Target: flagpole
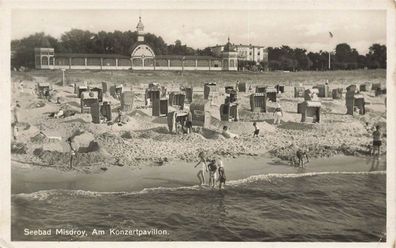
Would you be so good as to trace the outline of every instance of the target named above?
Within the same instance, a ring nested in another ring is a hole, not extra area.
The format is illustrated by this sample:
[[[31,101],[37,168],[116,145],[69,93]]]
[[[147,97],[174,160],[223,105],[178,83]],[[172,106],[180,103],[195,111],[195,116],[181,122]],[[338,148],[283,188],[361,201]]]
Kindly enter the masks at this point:
[[[328,69],[331,70],[331,51],[329,51],[328,58]],[[330,40],[330,44],[331,42],[331,38],[332,40],[333,36],[332,32],[329,32]]]
[[[328,62],[328,68],[330,71],[331,67],[331,62],[330,53],[329,51]]]

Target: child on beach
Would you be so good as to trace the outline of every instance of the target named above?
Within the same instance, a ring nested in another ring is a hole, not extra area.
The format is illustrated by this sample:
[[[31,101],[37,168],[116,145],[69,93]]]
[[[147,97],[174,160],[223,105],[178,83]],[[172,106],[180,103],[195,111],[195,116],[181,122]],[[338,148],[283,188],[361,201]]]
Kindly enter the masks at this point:
[[[192,133],[192,114],[190,110],[188,110],[186,125],[187,131],[188,134]]]
[[[236,134],[234,134],[230,132],[228,126],[223,126],[223,130],[222,133],[225,138],[232,138],[237,139],[240,137]]]
[[[382,135],[380,131],[380,126],[378,125],[377,124],[376,129],[373,133],[373,142],[372,155],[373,157],[377,157],[379,160],[379,157],[381,153],[381,148],[382,142],[381,137]]]
[[[281,119],[283,116],[283,112],[281,106],[278,101],[277,99],[277,106],[274,111],[274,124],[279,125],[281,123]]]
[[[116,119],[116,122],[118,122],[118,126],[122,126],[123,124],[123,113],[121,108],[122,107],[118,108],[118,115]]]
[[[299,148],[296,153],[296,154],[298,161],[298,166],[304,168],[304,159],[305,157],[307,161],[305,162],[308,163],[309,161],[309,160],[307,152],[304,150]]]
[[[197,176],[199,180],[201,186],[205,184],[205,175],[204,177],[205,171],[208,171],[204,155],[202,152],[199,155],[199,162],[193,167],[195,168],[199,165],[200,165],[199,170],[197,174]]]
[[[225,172],[224,170],[224,166],[222,161],[220,158],[217,160],[218,166],[218,176],[219,186],[219,190],[220,190],[224,187],[226,180]]]
[[[19,121],[19,107],[20,109],[19,101],[16,101],[15,106],[13,108],[13,121],[16,125]]]
[[[253,125],[255,129],[254,132],[253,137],[258,137],[260,129],[257,127],[257,123],[255,122],[254,121]]]
[[[16,141],[18,136],[18,128],[16,124],[17,123],[12,123],[11,126],[12,126],[12,130],[13,140]]]

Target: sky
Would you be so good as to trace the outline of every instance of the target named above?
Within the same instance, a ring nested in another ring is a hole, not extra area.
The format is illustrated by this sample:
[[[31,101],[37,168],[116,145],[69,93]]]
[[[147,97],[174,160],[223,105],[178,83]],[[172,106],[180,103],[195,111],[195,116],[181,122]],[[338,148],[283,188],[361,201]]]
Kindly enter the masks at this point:
[[[226,43],[228,36],[233,44],[250,44],[264,46],[276,46],[287,45],[294,48],[298,47],[307,49],[308,51],[333,50],[337,44],[346,42],[362,54],[366,54],[371,44],[375,43],[386,44],[386,12],[382,10],[55,10],[19,9],[12,12],[11,39],[19,39],[37,32],[43,32],[59,39],[61,34],[74,28],[97,32],[102,30],[107,31],[135,31],[137,22],[140,14],[145,27],[145,31],[162,37],[166,43],[170,44],[179,39],[183,43],[196,49]],[[329,32],[333,33],[333,38],[330,38]]]

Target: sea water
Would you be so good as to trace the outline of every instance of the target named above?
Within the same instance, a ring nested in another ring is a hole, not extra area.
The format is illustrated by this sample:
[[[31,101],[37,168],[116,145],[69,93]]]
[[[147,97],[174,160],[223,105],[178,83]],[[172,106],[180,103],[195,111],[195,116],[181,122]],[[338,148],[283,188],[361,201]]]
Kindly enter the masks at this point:
[[[384,171],[371,172],[326,172],[294,174],[269,174],[252,176],[244,179],[228,181],[224,190],[213,189],[199,186],[149,188],[134,192],[96,192],[80,190],[45,190],[29,193],[12,194],[12,240],[113,241],[292,241],[382,242],[386,241],[386,175]],[[38,235],[38,231],[51,233],[49,235]]]

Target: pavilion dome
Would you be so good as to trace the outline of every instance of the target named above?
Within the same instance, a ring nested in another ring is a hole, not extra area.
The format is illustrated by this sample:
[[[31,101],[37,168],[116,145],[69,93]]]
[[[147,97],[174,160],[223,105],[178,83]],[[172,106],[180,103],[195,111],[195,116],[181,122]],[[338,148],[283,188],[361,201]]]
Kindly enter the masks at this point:
[[[228,36],[228,41],[224,47],[223,51],[226,52],[236,52],[236,49],[234,45],[232,43],[231,45],[230,39]]]

